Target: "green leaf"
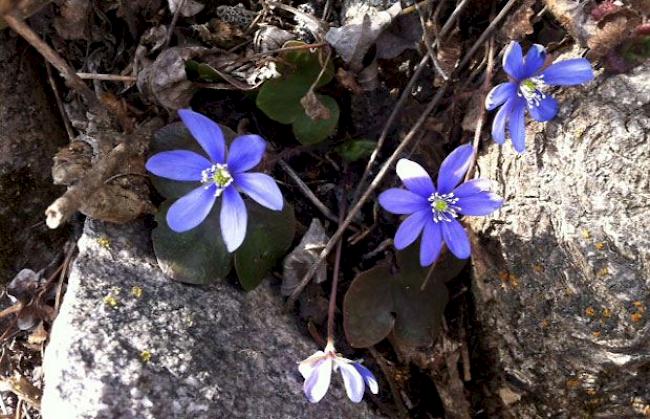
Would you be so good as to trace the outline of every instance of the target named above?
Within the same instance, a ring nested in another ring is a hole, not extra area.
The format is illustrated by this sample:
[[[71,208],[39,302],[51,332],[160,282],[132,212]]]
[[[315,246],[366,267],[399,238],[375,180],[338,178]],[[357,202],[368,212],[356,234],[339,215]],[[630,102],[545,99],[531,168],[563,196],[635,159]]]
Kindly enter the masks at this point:
[[[171,230],[166,221],[167,212],[173,200],[165,200],[156,216],[157,226],[152,233],[152,238],[154,250],[158,263],[164,274],[177,281],[193,284],[205,284],[226,277],[231,269],[231,255],[227,250],[221,236],[219,217],[220,206],[219,202],[215,203],[211,212],[201,224],[193,229],[183,233],[178,233]]]
[[[205,156],[205,152],[187,129],[182,122],[175,122],[162,128],[155,133],[150,148],[150,156],[163,151],[180,150],[189,150]],[[200,186],[200,182],[185,182],[173,180],[151,175],[151,179],[152,183],[158,192],[165,198],[178,198],[188,193],[194,189]],[[219,124],[228,145],[235,138],[236,133],[226,126]]]
[[[301,106],[302,112],[296,119],[293,124],[293,132],[297,140],[301,143],[307,145],[319,143],[333,134],[337,127],[340,113],[338,105],[332,97],[323,95],[317,95],[318,99],[330,112],[330,118],[325,120],[312,120],[304,111]]]
[[[296,222],[293,207],[285,201],[283,211],[272,211],[248,200],[247,204],[248,212],[248,224],[246,238],[242,245],[235,253],[235,267],[240,283],[245,290],[249,291],[257,287],[268,274],[273,266],[284,256],[293,242],[296,226]]]
[[[420,347],[432,345],[439,332],[443,314],[448,300],[448,293],[445,282],[459,274],[466,262],[456,259],[448,252],[441,255],[424,290],[420,289],[430,269],[419,266],[418,254],[419,244],[415,244],[398,253],[399,270],[395,273],[389,266],[379,266],[361,273],[353,280],[344,299],[343,312],[345,333],[350,344],[354,347],[369,347],[381,341],[392,331],[397,342],[407,347]]]
[[[376,142],[365,139],[358,139],[356,140],[349,140],[336,147],[336,151],[343,157],[343,159],[350,163],[370,156],[376,146]]]
[[[266,81],[261,87],[256,100],[256,106],[270,118],[284,124],[290,124],[300,117],[305,116],[304,110],[300,102],[319,75],[322,69],[322,51],[310,52],[308,48],[298,50],[288,51],[283,55],[285,64],[279,67],[283,77]],[[330,59],[322,77],[316,87],[324,86],[331,81],[334,75],[334,67]],[[283,46],[303,46],[307,44],[297,41],[289,41]]]

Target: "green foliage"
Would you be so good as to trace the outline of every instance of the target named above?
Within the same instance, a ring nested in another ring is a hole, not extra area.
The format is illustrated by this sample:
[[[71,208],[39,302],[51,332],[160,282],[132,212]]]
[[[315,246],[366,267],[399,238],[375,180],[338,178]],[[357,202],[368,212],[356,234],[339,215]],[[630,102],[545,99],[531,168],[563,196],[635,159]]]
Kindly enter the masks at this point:
[[[445,282],[454,277],[461,271],[466,262],[456,259],[448,251],[440,257],[425,288],[420,289],[430,269],[419,266],[418,255],[419,245],[413,245],[403,251],[399,252],[397,257],[399,268],[395,273],[390,266],[378,266],[359,274],[352,283],[345,297],[343,310],[345,333],[350,344],[355,347],[369,347],[381,341],[392,331],[397,342],[407,347],[419,347],[431,345],[439,333],[441,321],[448,299],[448,293]]]
[[[283,211],[273,211],[269,210],[249,201],[247,206],[249,211],[249,223],[245,241],[235,254],[235,267],[241,286],[246,290],[251,290],[257,287],[267,275],[270,270],[285,254],[291,245],[295,234],[296,224],[293,207],[285,202]]]
[[[303,109],[294,121],[292,126],[295,137],[301,144],[315,144],[321,142],[329,137],[336,129],[338,122],[340,112],[337,103],[332,97],[324,95],[317,95],[320,102],[330,111],[331,118],[322,120],[313,120],[305,113]]]
[[[194,284],[205,284],[224,278],[230,273],[233,260],[240,283],[245,290],[251,290],[258,286],[288,249],[293,241],[296,225],[293,207],[285,202],[283,211],[272,211],[258,205],[250,199],[246,200],[248,215],[247,235],[241,247],[233,254],[228,252],[222,238],[219,217],[221,207],[219,198],[207,218],[198,226],[191,230],[183,233],[174,232],[167,226],[166,217],[168,209],[175,200],[200,186],[200,182],[181,182],[162,178],[152,175],[152,182],[160,194],[167,198],[162,204],[156,217],[157,226],[152,233],[153,248],[160,267],[165,274],[177,281]],[[151,148],[152,154],[163,151],[183,149],[206,155],[182,123],[173,123],[156,132]],[[231,142],[236,134],[226,126],[221,127],[227,142]]]
[[[369,157],[376,146],[376,142],[365,139],[357,139],[355,140],[349,140],[340,145],[336,149],[337,153],[345,160],[349,163],[351,163],[364,158]]]
[[[329,96],[319,95],[318,97],[321,102],[330,112],[330,118],[323,120],[314,120],[309,117],[300,101],[306,95],[323,68],[321,62],[322,56],[321,51],[311,52],[306,48],[286,52],[283,57],[285,62],[278,68],[283,75],[281,78],[268,80],[261,87],[256,100],[257,107],[261,110],[270,118],[283,124],[292,124],[294,133],[298,141],[304,144],[314,144],[322,141],[331,135],[335,130],[338,124],[339,114],[339,108],[335,100]],[[315,88],[323,86],[331,81],[334,75],[334,68],[330,60],[321,78]],[[296,41],[290,41],[284,46],[302,46],[306,44]]]
[[[204,222],[195,228],[183,233],[174,232],[168,226],[165,218],[168,210],[174,200],[167,200],[162,205],[156,217],[158,225],[152,232],[153,246],[158,263],[164,273],[175,280],[186,283],[197,284],[206,284],[216,280],[226,278],[231,268],[231,256],[228,252],[220,234],[219,215],[220,206],[218,201]]]

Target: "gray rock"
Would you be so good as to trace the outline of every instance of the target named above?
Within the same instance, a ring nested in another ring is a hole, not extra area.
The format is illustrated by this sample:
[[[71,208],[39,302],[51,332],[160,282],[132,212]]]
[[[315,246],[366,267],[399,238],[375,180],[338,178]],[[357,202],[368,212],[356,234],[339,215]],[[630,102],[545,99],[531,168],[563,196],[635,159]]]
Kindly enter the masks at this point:
[[[283,313],[279,292],[267,284],[248,294],[222,281],[204,289],[173,282],[161,274],[152,253],[148,230],[139,222],[118,226],[87,220],[84,233],[79,242],[79,255],[74,263],[60,313],[55,322],[44,359],[45,386],[42,406],[44,419],[110,418],[376,418],[364,403],[356,405],[346,399],[341,382],[335,378],[327,396],[320,404],[312,405],[302,395],[302,379],[297,370],[297,362],[320,349],[300,332],[294,317]]]
[[[479,160],[480,175],[497,180],[507,203],[497,217],[471,220],[471,225],[485,240],[475,247],[473,288],[481,330],[481,357],[489,360],[498,379],[491,384],[491,394],[514,394],[518,397],[501,398],[511,409],[514,417],[573,417],[633,418],[650,413],[650,257],[650,230],[647,219],[650,212],[650,63],[627,75],[601,76],[587,87],[565,89],[559,95],[560,115],[545,125],[532,122],[528,127],[528,151],[519,157],[508,143],[504,148],[492,144]],[[492,414],[503,410],[503,406],[495,406]]]

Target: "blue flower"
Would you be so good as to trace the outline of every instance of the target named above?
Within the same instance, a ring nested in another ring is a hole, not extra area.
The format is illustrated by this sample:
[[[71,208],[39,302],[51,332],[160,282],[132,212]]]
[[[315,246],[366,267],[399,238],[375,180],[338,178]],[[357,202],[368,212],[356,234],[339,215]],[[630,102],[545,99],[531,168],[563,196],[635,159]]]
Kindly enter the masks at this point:
[[[147,170],[160,177],[181,181],[201,182],[202,185],[182,197],[170,206],[167,215],[167,223],[174,232],[185,232],[199,225],[209,214],[217,198],[222,197],[220,217],[221,234],[229,252],[234,252],[242,243],[245,237],[247,225],[247,211],[240,192],[244,192],[259,204],[272,210],[279,211],[283,209],[283,197],[274,179],[265,174],[246,172],[259,164],[262,159],[267,143],[258,135],[243,135],[235,138],[228,152],[223,133],[217,124],[205,116],[189,109],[182,109],[177,112],[187,128],[206,153],[208,158],[188,150],[177,150],[161,152],[152,156],[146,163]]]
[[[461,259],[468,258],[471,252],[469,239],[463,227],[457,220],[460,215],[477,216],[488,215],[502,206],[503,200],[495,194],[489,191],[490,182],[485,179],[474,179],[458,185],[465,175],[473,159],[473,149],[471,143],[457,148],[441,163],[436,189],[431,178],[419,164],[403,158],[397,163],[396,172],[407,189],[393,188],[385,191],[379,195],[379,203],[386,210],[394,214],[409,215],[398,228],[394,240],[395,247],[400,250],[410,245],[421,235],[420,256],[420,265],[425,266],[432,264],[439,256],[443,242],[456,257]]]
[[[505,140],[505,131],[507,123],[514,148],[519,154],[525,150],[525,110],[527,109],[534,120],[541,122],[547,121],[555,117],[558,111],[558,104],[556,100],[545,92],[549,86],[569,86],[583,84],[592,80],[594,76],[590,62],[586,59],[582,58],[564,60],[553,64],[544,69],[546,58],[546,52],[543,46],[534,43],[524,58],[520,44],[513,41],[508,45],[503,57],[503,68],[509,77],[510,81],[496,86],[487,94],[485,105],[489,111],[501,106],[494,119],[492,127],[492,136],[497,143],[503,144]]]
[[[343,357],[335,351],[333,344],[329,343],[326,347],[324,351],[318,351],[306,359],[299,363],[299,371],[305,380],[303,390],[308,400],[313,403],[319,402],[325,395],[329,387],[331,379],[332,371],[339,371],[343,379],[347,396],[352,402],[357,403],[361,401],[365,392],[366,385],[373,394],[378,394],[378,385],[375,376],[366,368],[358,362],[355,362]]]

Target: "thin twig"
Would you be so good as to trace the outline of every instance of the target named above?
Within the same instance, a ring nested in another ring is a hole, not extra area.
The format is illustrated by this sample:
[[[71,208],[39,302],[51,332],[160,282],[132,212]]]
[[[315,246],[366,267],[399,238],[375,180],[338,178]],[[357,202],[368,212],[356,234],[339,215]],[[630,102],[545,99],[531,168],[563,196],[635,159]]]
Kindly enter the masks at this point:
[[[172,20],[169,27],[165,37],[165,41],[163,45],[163,50],[167,48],[171,40],[173,32],[181,13],[181,11],[185,4],[185,0],[180,0],[178,6],[173,15]]]
[[[57,106],[61,115],[66,132],[70,141],[71,141],[75,138],[74,133],[70,122],[65,111],[62,100],[57,87],[56,82],[53,77],[51,66],[47,61],[46,64],[46,70],[49,82],[54,95]]]
[[[353,195],[353,199],[356,200],[365,184],[365,180],[369,175],[383,145],[388,136],[391,128],[417,81],[424,70],[430,57],[428,54],[425,54],[416,68],[411,78],[403,90],[401,95],[392,111],[381,132],[374,149],[367,163],[363,173]],[[444,25],[437,37],[432,48],[438,44],[446,35],[450,30],[456,19],[469,1],[470,0],[461,0]]]
[[[63,263],[63,268],[60,273],[55,296],[55,302],[54,309],[55,313],[58,313],[61,301],[62,294],[63,282],[67,274],[72,260],[72,256],[74,255],[76,247],[76,242],[72,241],[67,244],[68,248],[67,253],[65,259]]]
[[[434,68],[444,80],[448,80],[449,77],[441,66],[437,59],[435,51],[433,49],[433,43],[429,34],[424,15],[419,5],[419,3],[415,3],[414,5],[418,13],[422,29],[424,43],[431,60],[434,66]]]
[[[468,52],[458,66],[458,69],[463,69],[468,63],[479,48],[483,45],[487,38],[497,26],[510,10],[513,7],[517,4],[519,0],[509,0],[507,4],[503,7],[499,13],[495,18],[483,32],[479,38],[476,42]]]
[[[305,196],[305,197],[311,201],[322,214],[333,222],[338,223],[339,221],[338,217],[336,217],[330,209],[325,206],[311,190],[302,180],[299,176],[284,160],[281,159],[277,161],[279,165],[295,183],[299,189]]]
[[[133,82],[137,82],[137,77],[133,76],[123,75],[108,74],[96,73],[76,73],[78,77],[84,80],[95,80],[110,81]]]
[[[424,110],[414,125],[388,159],[384,163],[375,177],[364,193],[354,205],[343,222],[332,236],[325,247],[321,252],[318,259],[310,268],[306,273],[299,284],[288,299],[287,304],[291,307],[300,293],[316,273],[327,256],[334,248],[338,240],[340,240],[345,230],[362,208],[383,180],[388,171],[400,156],[402,152],[406,149],[417,136],[417,132],[423,126],[429,115],[437,106],[442,99],[449,85],[449,81],[445,81],[436,94]],[[499,14],[483,33],[479,38],[483,43],[505,14],[503,10]],[[478,48],[472,48],[466,55],[461,63],[469,61]],[[517,0],[509,0],[504,9],[508,11]],[[456,69],[460,69],[464,66],[459,65]]]
[[[76,73],[65,61],[62,57],[40,38],[23,20],[12,13],[9,13],[2,16],[9,27],[25,39],[31,45],[51,64],[60,72],[70,87],[76,90],[85,100],[92,111],[98,114],[105,112],[105,109],[93,92]]]
[[[309,49],[322,48],[330,45],[326,43],[315,43],[313,44],[297,45],[293,46],[283,47],[242,57],[232,61],[223,64],[215,68],[219,69],[223,69],[227,67],[231,67],[237,64],[253,60],[259,58],[278,53],[298,50]]]
[[[476,125],[473,141],[473,148],[474,152],[472,156],[470,165],[465,177],[465,182],[473,177],[475,170],[475,165],[481,134],[486,116],[486,112],[484,104],[492,78],[494,62],[494,37],[491,37],[488,43],[487,52],[487,61],[486,76],[482,88],[481,100],[479,104],[480,108],[479,114]]]
[[[400,395],[397,385],[390,374],[390,372],[382,355],[373,347],[369,347],[368,349],[370,353],[373,357],[379,366],[388,384],[395,403],[399,412],[399,416],[403,418],[408,417],[408,411]]]

